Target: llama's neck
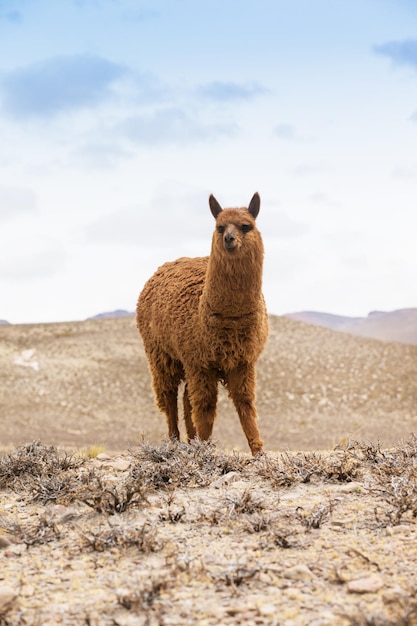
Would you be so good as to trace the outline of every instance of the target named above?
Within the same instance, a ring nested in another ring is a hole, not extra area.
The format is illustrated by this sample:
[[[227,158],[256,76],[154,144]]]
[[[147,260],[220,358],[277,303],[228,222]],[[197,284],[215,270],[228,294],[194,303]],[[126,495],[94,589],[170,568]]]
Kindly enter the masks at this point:
[[[201,299],[201,304],[210,314],[222,317],[241,318],[255,312],[259,306],[262,288],[262,271],[263,253],[258,256],[247,254],[235,257],[215,254],[212,250],[209,260],[205,284]]]

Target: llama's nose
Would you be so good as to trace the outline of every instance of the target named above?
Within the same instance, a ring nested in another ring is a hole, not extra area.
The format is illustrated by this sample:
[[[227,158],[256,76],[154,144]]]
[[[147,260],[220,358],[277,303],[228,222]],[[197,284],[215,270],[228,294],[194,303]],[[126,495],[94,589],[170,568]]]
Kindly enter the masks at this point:
[[[224,245],[226,250],[231,251],[235,249],[237,245],[237,241],[235,236],[232,231],[229,231],[225,233],[224,238]]]

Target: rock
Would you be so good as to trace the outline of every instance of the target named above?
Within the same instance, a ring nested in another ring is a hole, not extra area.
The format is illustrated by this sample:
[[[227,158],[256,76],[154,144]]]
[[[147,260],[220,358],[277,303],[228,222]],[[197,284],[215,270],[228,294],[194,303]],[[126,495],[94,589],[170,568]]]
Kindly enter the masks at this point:
[[[386,529],[386,535],[391,536],[399,534],[405,534],[407,535],[414,531],[414,527],[406,524],[398,524],[400,525],[392,526],[388,526]]]
[[[11,542],[7,535],[3,534],[4,535],[0,535],[0,549],[9,547],[11,544]]]
[[[261,615],[266,616],[277,615],[279,610],[276,605],[267,602],[260,605],[258,610]]]
[[[106,453],[102,452],[102,453],[97,454],[96,459],[100,461],[108,461],[112,459],[112,457]]]
[[[30,584],[25,584],[27,585],[23,585],[20,592],[21,596],[27,597],[31,597],[35,595],[36,591],[35,587],[34,586]]]
[[[115,621],[113,622],[119,626],[146,626],[149,622],[148,617],[145,615],[141,616],[135,613],[129,613],[124,609],[120,609],[115,612],[114,617]]]
[[[318,618],[314,619],[310,622],[309,621],[309,626],[333,626],[339,623],[340,619],[340,615],[336,615],[332,612],[328,610],[323,610]]]
[[[283,574],[285,578],[297,581],[302,581],[311,580],[315,576],[308,567],[308,566],[301,564],[289,568],[285,570]]]
[[[4,557],[8,558],[12,558],[18,556],[20,556],[22,552],[24,549],[21,544],[12,544],[6,548],[3,553]]]
[[[217,479],[212,482],[211,486],[217,489],[227,486],[240,480],[241,476],[238,471],[231,471],[221,476]]]
[[[12,603],[17,596],[18,595],[16,591],[10,587],[6,585],[0,585],[0,613],[7,611],[10,607]]]
[[[347,583],[347,588],[350,593],[356,593],[360,594],[371,593],[375,593],[384,586],[384,582],[381,576],[375,574],[370,576],[354,580]]]
[[[358,482],[354,481],[346,483],[345,483],[338,486],[337,491],[341,493],[359,493],[363,490],[363,486]]]
[[[111,459],[111,461],[106,461],[105,466],[110,468],[110,467],[118,472],[124,472],[129,469],[130,465],[130,461],[126,459],[120,458],[116,459]]]

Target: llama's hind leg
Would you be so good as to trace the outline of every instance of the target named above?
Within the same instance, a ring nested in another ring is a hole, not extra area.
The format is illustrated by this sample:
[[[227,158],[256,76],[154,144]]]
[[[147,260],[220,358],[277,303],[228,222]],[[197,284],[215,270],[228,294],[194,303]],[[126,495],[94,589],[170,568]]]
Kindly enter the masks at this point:
[[[184,419],[186,427],[187,432],[188,442],[195,438],[197,434],[194,424],[192,420],[192,409],[189,397],[187,383],[184,389],[183,399],[184,415]]]
[[[182,368],[176,365],[168,355],[162,355],[158,360],[158,368],[152,368],[153,387],[157,404],[159,408],[166,416],[167,421],[169,438],[175,440],[180,440],[180,435],[178,425],[178,402],[177,404],[178,389],[182,376]]]
[[[260,433],[257,424],[257,413],[255,405],[255,384],[256,380],[255,369],[253,365],[244,364],[228,373],[227,380],[227,385],[229,392],[237,411],[245,435],[253,456],[262,451],[263,446],[263,442],[260,437]]]
[[[198,437],[202,440],[207,441],[211,436],[216,415],[217,395],[217,377],[215,373],[208,370],[195,372],[190,375],[186,373],[187,384],[190,404],[192,409],[192,420]]]

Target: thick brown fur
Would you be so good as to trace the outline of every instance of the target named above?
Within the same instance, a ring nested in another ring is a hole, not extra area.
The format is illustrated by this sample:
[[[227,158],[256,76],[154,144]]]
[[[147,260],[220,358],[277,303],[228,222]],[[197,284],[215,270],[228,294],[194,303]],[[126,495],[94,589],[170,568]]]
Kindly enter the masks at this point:
[[[158,406],[167,416],[169,436],[179,440],[177,396],[180,382],[185,380],[184,399],[184,417],[189,441],[197,436],[204,441],[210,438],[216,414],[217,388],[219,380],[226,386],[236,408],[252,454],[260,453],[263,446],[258,429],[255,402],[255,365],[268,336],[268,319],[262,291],[263,243],[255,222],[260,206],[260,196],[255,193],[248,208],[223,210],[212,195],[209,200],[210,208],[216,222],[210,256],[197,258],[180,258],[162,265],[144,286],[137,303],[137,325],[142,337],[153,381],[153,388]]]

